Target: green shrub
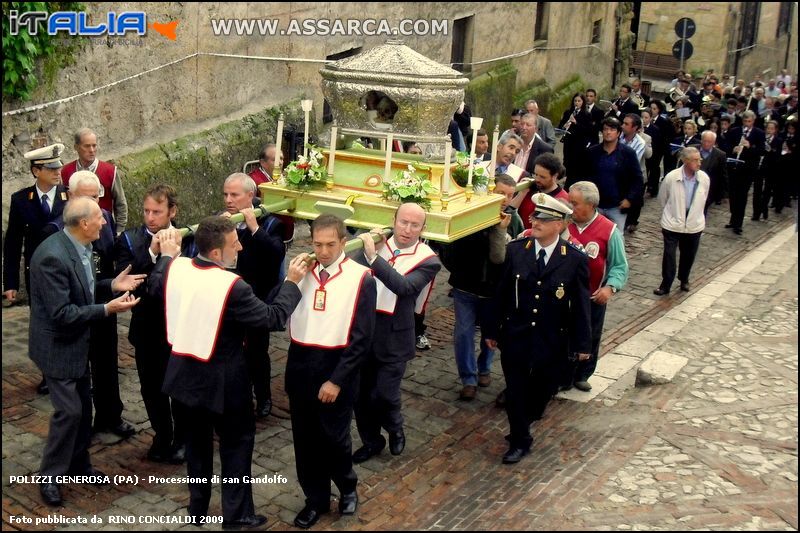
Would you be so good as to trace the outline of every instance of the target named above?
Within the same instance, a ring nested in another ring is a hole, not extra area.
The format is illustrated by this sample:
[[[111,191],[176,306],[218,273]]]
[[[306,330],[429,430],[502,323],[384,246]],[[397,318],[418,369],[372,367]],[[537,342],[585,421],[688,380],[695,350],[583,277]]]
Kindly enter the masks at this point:
[[[7,101],[18,100],[25,101],[30,100],[39,83],[36,73],[36,64],[39,59],[43,60],[41,69],[45,77],[45,84],[52,87],[58,71],[65,66],[74,63],[74,54],[83,46],[84,40],[78,37],[68,37],[62,34],[54,36],[49,35],[41,24],[36,35],[30,35],[26,26],[20,27],[18,35],[11,35],[9,13],[14,10],[20,13],[38,11],[54,12],[59,11],[84,11],[84,4],[72,2],[3,2],[3,38],[2,42],[3,54],[3,99]],[[64,46],[64,42],[71,43]]]

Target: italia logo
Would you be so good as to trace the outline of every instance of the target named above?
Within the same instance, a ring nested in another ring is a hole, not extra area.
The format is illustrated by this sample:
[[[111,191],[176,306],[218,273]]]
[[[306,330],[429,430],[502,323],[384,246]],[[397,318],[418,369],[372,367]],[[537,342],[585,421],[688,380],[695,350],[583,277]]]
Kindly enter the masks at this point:
[[[25,27],[30,35],[37,35],[40,25],[46,28],[49,35],[56,35],[60,32],[75,36],[84,36],[95,37],[103,35],[114,36],[122,36],[130,32],[141,36],[146,35],[148,27],[146,13],[138,11],[112,12],[106,13],[105,19],[93,25],[89,20],[89,15],[83,12],[63,11],[49,13],[42,11],[36,11],[20,13],[12,9],[8,15],[10,35],[18,35],[21,28]],[[169,40],[177,40],[176,30],[179,20],[166,23],[155,22],[148,26]]]

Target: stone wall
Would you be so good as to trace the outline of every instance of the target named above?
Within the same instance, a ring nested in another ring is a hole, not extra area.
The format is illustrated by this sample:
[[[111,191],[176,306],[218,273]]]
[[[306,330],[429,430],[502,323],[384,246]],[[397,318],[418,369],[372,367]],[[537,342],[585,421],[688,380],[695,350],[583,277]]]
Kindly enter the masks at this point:
[[[466,44],[475,63],[532,48],[536,3],[497,4],[470,2],[457,4],[299,3],[174,3],[158,2],[142,4],[121,3],[86,3],[86,11],[96,21],[110,11],[146,9],[148,23],[178,21],[176,41],[171,41],[151,30],[143,38],[128,37],[126,42],[91,42],[78,54],[76,64],[61,70],[54,88],[41,87],[31,102],[3,102],[3,112],[65,98],[174,62],[174,64],[84,96],[34,112],[4,117],[2,140],[3,166],[3,225],[5,229],[10,194],[33,181],[22,154],[31,148],[35,137],[44,143],[61,142],[68,146],[65,162],[76,158],[71,141],[74,130],[88,125],[99,133],[99,158],[116,161],[127,168],[126,156],[138,162],[136,154],[152,150],[180,151],[183,139],[209,131],[220,125],[243,120],[302,97],[315,98],[315,118],[321,119],[322,103],[318,62],[291,62],[193,54],[203,53],[320,59],[358,47],[366,49],[387,41],[387,36],[214,36],[212,18],[277,19],[279,28],[288,29],[290,21],[383,18],[393,27],[402,19],[450,20],[473,16],[473,29]],[[551,3],[549,38],[545,45],[552,48],[508,60],[516,70],[516,87],[521,88],[542,77],[557,85],[577,71],[592,83],[609,83],[613,58],[614,3],[602,4],[578,4],[573,8]],[[453,36],[449,34],[403,37],[406,45],[442,63],[449,63]],[[592,20],[604,19],[601,43],[597,47],[585,48],[591,39]],[[231,168],[212,167],[202,174],[219,180],[244,162],[230,160]],[[493,62],[474,66],[472,76],[477,76],[501,63]],[[271,137],[259,131],[251,144],[256,147]],[[213,135],[208,150],[227,150],[225,141],[213,149]],[[130,166],[126,173],[134,180],[139,170]],[[186,186],[208,187],[207,179]],[[513,31],[509,31],[509,21],[516,21]]]

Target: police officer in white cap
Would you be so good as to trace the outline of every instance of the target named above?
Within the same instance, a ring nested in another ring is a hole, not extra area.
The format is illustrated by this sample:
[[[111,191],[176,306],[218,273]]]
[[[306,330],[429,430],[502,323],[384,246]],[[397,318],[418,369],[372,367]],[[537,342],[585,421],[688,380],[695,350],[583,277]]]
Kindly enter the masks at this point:
[[[518,463],[530,450],[533,441],[529,425],[542,417],[547,404],[558,389],[559,378],[569,356],[587,360],[591,350],[588,259],[586,255],[560,236],[563,223],[572,212],[569,206],[541,192],[532,196],[535,205],[530,238],[514,240],[508,246],[502,275],[495,300],[495,310],[485,336],[490,347],[500,347],[502,366],[507,385],[506,409],[511,431],[508,437],[510,447],[503,457],[503,464]]]
[[[29,279],[29,266],[32,255],[43,239],[42,229],[51,221],[60,216],[67,200],[67,191],[60,183],[61,156],[65,145],[59,143],[25,153],[24,157],[30,161],[31,172],[36,180],[34,185],[22,189],[13,194],[11,198],[8,223],[4,242],[3,281],[3,296],[12,303],[16,301],[20,286],[19,273],[20,258],[24,255],[24,272],[26,289],[30,292]],[[43,379],[37,390],[42,394],[47,393],[46,385]]]

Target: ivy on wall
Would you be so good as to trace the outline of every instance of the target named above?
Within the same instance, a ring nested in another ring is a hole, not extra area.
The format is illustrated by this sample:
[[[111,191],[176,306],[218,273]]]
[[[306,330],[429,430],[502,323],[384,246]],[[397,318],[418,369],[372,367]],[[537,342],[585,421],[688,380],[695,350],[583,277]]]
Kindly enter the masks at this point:
[[[74,62],[74,54],[82,44],[81,39],[64,35],[51,36],[47,33],[45,23],[40,23],[36,35],[31,35],[25,25],[20,26],[17,35],[11,35],[10,12],[15,11],[19,14],[36,11],[44,11],[49,13],[57,11],[84,11],[84,4],[73,2],[3,2],[2,43],[3,55],[3,99],[7,101],[16,100],[26,101],[31,99],[33,92],[40,84],[36,72],[37,59],[43,61],[42,67],[47,83],[52,84],[59,69]]]

